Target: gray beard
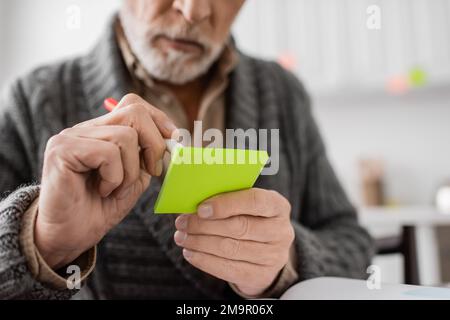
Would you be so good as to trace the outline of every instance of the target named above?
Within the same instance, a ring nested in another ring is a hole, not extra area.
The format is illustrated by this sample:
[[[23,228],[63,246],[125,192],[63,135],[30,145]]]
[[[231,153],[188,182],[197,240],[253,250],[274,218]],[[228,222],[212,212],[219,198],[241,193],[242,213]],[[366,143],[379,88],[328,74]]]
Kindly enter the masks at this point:
[[[181,85],[189,82],[207,73],[211,66],[216,61],[222,50],[218,50],[217,51],[194,64],[191,62],[189,66],[187,62],[189,56],[171,49],[166,56],[157,49],[151,48],[146,44],[139,49],[135,48],[133,50],[142,65],[149,75],[160,81],[165,81],[174,84]]]
[[[211,46],[208,53],[200,60],[194,63],[188,62],[191,57],[187,54],[173,50],[169,50],[166,55],[158,49],[151,46],[149,39],[153,38],[146,31],[136,30],[135,23],[129,13],[125,13],[122,11],[120,17],[125,35],[133,52],[141,64],[148,74],[157,80],[179,85],[185,84],[207,73],[210,68],[223,51],[224,44]]]

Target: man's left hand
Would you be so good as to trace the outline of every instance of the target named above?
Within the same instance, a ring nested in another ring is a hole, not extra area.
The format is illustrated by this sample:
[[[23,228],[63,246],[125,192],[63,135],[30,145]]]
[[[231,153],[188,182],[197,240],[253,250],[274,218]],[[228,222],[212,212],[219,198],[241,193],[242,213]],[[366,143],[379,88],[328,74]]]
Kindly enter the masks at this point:
[[[198,207],[198,215],[183,215],[178,217],[175,223],[177,230],[174,236],[176,244],[184,248],[183,255],[188,262],[199,269],[214,276],[234,284],[244,295],[255,296],[260,295],[273,283],[280,271],[287,264],[289,257],[289,251],[294,238],[294,231],[290,221],[290,214],[291,208],[288,200],[275,191],[254,188],[252,189],[222,194],[208,199]]]

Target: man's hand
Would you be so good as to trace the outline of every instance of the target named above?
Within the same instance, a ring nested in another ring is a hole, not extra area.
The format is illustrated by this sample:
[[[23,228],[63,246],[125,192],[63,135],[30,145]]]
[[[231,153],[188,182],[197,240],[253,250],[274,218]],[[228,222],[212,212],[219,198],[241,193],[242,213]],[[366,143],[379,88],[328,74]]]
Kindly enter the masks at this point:
[[[44,260],[54,269],[69,263],[101,240],[105,234],[125,217],[148,186],[151,176],[159,176],[162,171],[162,158],[165,151],[165,138],[170,138],[176,128],[170,119],[163,113],[134,94],[129,94],[123,98],[113,112],[63,131],[49,140],[45,154],[38,213],[35,226],[35,243]]]
[[[273,282],[288,260],[290,247],[294,239],[294,232],[290,220],[290,204],[285,198],[276,192],[253,188],[248,190],[222,194],[209,199],[199,206],[197,215],[184,215],[178,217],[175,224],[177,229],[174,239],[178,246],[182,246],[184,258],[194,266],[214,276],[234,284],[245,294],[255,296],[265,291]]]

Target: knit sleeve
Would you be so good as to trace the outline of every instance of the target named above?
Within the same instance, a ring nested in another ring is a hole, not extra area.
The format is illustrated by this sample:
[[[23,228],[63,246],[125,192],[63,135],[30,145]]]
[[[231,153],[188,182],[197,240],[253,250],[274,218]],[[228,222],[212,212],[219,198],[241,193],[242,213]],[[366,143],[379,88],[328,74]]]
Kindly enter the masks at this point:
[[[0,102],[0,198],[9,193],[9,196],[0,202],[0,299],[67,299],[74,293],[67,290],[51,290],[35,279],[27,266],[27,260],[21,249],[20,236],[24,214],[33,201],[39,194],[39,186],[18,187],[34,182],[32,173],[37,165],[36,156],[36,144],[32,129],[34,124],[31,120],[27,102],[24,96],[21,84],[18,80],[8,90],[3,92]]]
[[[38,195],[39,191],[39,187],[35,186],[23,187],[12,193],[7,198],[0,202],[0,299],[68,299],[79,290],[55,290],[47,287],[35,279],[32,274],[27,265],[27,260],[21,251],[20,240],[21,223],[24,213]]]

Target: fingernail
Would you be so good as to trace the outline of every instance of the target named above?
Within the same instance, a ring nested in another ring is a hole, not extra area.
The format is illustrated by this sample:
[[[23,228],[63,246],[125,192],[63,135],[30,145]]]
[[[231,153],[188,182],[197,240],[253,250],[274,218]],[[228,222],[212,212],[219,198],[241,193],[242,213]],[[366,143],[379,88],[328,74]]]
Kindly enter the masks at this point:
[[[213,210],[212,205],[208,204],[204,203],[206,204],[201,204],[198,208],[198,216],[202,218],[208,218],[212,216],[213,214]]]
[[[172,139],[178,141],[178,138],[179,140],[181,134],[180,133],[179,129],[177,127],[176,129],[172,131],[171,138]]]
[[[190,260],[193,256],[194,253],[192,251],[185,249],[183,249],[183,256],[184,256],[186,260]]]
[[[164,125],[165,127],[169,132],[173,132],[177,130],[177,128],[172,122],[168,122]]]
[[[176,231],[174,235],[174,239],[176,243],[180,245],[183,244],[187,237],[187,233],[179,231]]]
[[[160,159],[156,162],[155,167],[155,173],[158,177],[159,176],[162,174],[163,168],[163,161],[164,160]]]
[[[188,225],[188,217],[183,215],[178,217],[175,222],[177,229],[182,230],[186,230]]]

